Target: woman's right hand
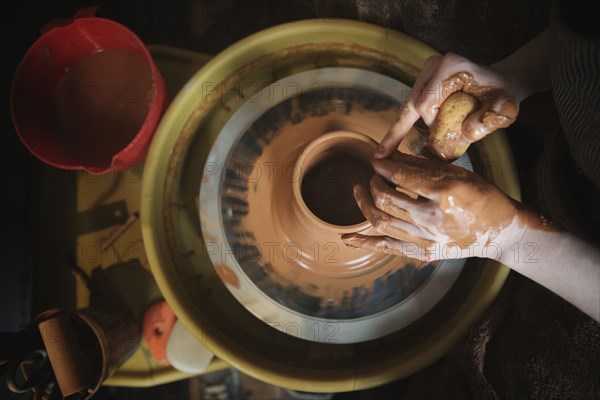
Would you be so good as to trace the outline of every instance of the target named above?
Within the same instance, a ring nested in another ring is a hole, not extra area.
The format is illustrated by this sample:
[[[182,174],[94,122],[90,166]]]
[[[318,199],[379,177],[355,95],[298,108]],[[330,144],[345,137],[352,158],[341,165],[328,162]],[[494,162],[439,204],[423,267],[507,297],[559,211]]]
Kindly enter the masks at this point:
[[[468,144],[481,139],[496,129],[507,127],[514,122],[518,114],[519,94],[510,77],[492,68],[476,64],[461,56],[451,53],[441,56],[432,56],[427,59],[406,101],[402,107],[397,120],[393,123],[375,154],[375,158],[386,158],[396,151],[400,143],[420,117],[431,128],[441,104],[454,92],[463,91],[475,97],[479,102],[479,107],[468,116],[463,122],[462,131],[463,138]]]

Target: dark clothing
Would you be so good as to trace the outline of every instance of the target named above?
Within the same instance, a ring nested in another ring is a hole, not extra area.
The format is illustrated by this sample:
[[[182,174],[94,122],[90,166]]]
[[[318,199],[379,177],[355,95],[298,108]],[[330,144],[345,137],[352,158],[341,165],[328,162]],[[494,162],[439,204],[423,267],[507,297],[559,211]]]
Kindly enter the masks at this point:
[[[587,36],[600,28],[599,20],[595,17],[594,26],[589,18],[577,18],[577,15],[599,15],[591,10],[579,10],[580,14],[573,14],[573,7],[567,7],[563,1],[558,8],[562,12],[568,12],[568,22],[556,15],[554,23],[557,34],[556,48],[550,72],[552,90],[562,127],[562,132],[549,143],[541,161],[538,180],[541,197],[545,204],[546,210],[555,221],[567,229],[596,243],[600,243],[600,36],[594,38]],[[582,2],[576,0],[575,5]]]

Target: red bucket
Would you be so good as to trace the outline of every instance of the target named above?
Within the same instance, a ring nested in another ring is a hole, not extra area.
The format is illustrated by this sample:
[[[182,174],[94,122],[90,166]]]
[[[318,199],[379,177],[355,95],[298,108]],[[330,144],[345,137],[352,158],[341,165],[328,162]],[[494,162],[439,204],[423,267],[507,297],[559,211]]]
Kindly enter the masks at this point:
[[[130,30],[114,21],[92,17],[96,8],[79,11],[73,20],[57,20],[42,29],[42,35],[27,52],[17,69],[12,83],[11,96],[11,110],[13,123],[21,140],[31,153],[44,162],[58,168],[71,170],[82,169],[96,174],[126,169],[144,160],[157,125],[168,104],[168,97],[164,81],[143,42]]]

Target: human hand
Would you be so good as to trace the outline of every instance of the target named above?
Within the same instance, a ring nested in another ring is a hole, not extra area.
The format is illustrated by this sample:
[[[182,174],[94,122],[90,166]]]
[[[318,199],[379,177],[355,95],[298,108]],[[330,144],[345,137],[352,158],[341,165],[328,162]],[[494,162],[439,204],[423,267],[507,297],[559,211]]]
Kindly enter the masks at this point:
[[[382,236],[367,236],[355,233],[343,235],[342,239],[347,246],[369,249],[426,261],[472,257],[495,258],[500,255],[502,247],[514,231],[519,229],[517,221],[519,213],[517,203],[479,175],[458,166],[396,152],[392,158],[372,161],[376,173],[370,183],[370,188],[357,185],[354,189],[355,198],[363,214]],[[418,195],[414,198],[391,187],[389,182],[403,190]]]
[[[471,143],[481,139],[488,134],[497,129],[506,127],[513,123],[517,116],[520,99],[519,94],[508,76],[492,68],[476,64],[461,56],[451,53],[441,56],[432,56],[427,59],[397,119],[391,126],[374,156],[379,159],[384,158],[394,153],[402,140],[408,133],[413,125],[421,118],[431,128],[441,105],[453,92],[464,91],[479,100],[479,107],[466,118],[462,125],[462,133],[465,143]]]

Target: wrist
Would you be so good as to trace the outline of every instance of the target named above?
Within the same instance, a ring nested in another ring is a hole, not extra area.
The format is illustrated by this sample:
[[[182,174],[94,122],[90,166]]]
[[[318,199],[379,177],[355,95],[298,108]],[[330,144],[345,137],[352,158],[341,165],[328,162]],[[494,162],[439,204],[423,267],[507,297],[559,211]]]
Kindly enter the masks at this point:
[[[550,58],[554,48],[554,41],[555,34],[553,28],[548,28],[543,32],[521,48],[502,60],[492,65],[490,68],[511,78],[515,84],[514,88],[518,102],[519,102],[536,93],[550,89],[550,77],[549,72]]]
[[[515,65],[515,61],[509,57],[491,65],[490,69],[500,76],[503,81],[502,85],[508,89],[507,92],[511,94],[516,105],[518,105],[522,101],[534,94],[536,90],[523,73],[523,69],[520,65]]]
[[[556,235],[548,235],[554,233],[554,234],[561,233],[560,229],[544,216],[535,211],[524,208],[517,203],[515,216],[510,224],[502,229],[498,237],[498,241],[499,245],[502,250],[496,260],[510,267],[517,267],[518,264],[531,262],[529,254],[537,253],[544,245],[548,245],[548,238],[553,236],[556,240]]]
[[[529,211],[521,209],[519,206],[515,206],[515,210],[514,215],[510,223],[500,229],[498,234],[493,241],[496,245],[497,251],[493,253],[490,252],[490,258],[500,262],[504,264],[508,264],[508,261],[513,259],[510,257],[511,249],[520,244],[524,239],[527,234],[528,226],[523,222],[527,219],[524,215]]]

